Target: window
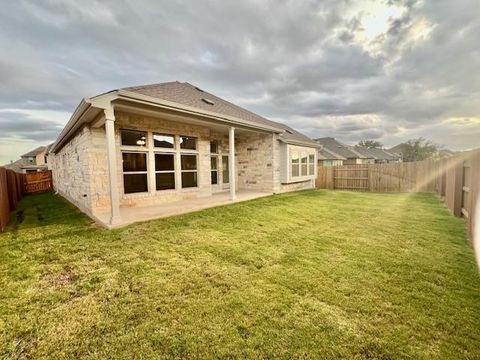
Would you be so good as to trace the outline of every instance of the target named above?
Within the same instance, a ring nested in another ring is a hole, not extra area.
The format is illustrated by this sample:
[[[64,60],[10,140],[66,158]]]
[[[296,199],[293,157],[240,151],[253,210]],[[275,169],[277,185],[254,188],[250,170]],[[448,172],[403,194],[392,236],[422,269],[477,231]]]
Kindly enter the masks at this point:
[[[125,146],[145,146],[147,142],[146,132],[130,130],[126,130],[122,129],[121,132],[121,144]]]
[[[315,155],[313,154],[309,154],[308,159],[308,164],[309,168],[308,171],[308,175],[314,175],[315,167]]]
[[[211,156],[211,184],[218,184],[218,157],[216,156]]]
[[[218,184],[218,154],[218,150],[219,146],[218,141],[214,140],[210,142],[210,153],[212,154],[211,159],[211,184],[213,185]]]
[[[211,141],[210,144],[210,153],[213,154],[217,154],[218,152],[218,141]]]
[[[180,147],[181,149],[190,150],[196,150],[197,148],[197,138],[184,136],[181,136],[180,139]]]
[[[307,175],[308,162],[308,158],[306,153],[302,153],[301,162],[301,176],[307,176],[308,174]]]
[[[175,177],[174,154],[160,154],[156,153],[155,156],[155,170],[156,186],[156,190],[160,190],[175,189]]]
[[[125,194],[143,192],[148,192],[147,169],[147,153],[122,153],[123,165],[124,191]]]
[[[173,135],[163,134],[153,134],[153,137],[154,147],[159,148],[168,148],[172,149],[176,146],[174,146],[175,142],[175,138]]]
[[[227,156],[222,156],[222,172],[223,182],[224,184],[228,184],[229,182],[229,157]]]
[[[187,154],[181,154],[181,168],[182,184],[182,188],[188,188],[197,186],[197,155]]]
[[[291,156],[291,176],[293,177],[297,177],[300,175],[299,170],[299,157],[298,153],[294,152],[293,152]]]

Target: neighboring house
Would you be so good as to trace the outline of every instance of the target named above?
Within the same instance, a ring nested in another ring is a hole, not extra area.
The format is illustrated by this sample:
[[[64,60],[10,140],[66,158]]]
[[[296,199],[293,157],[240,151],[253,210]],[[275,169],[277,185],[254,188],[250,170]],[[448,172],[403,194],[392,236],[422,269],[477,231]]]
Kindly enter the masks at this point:
[[[345,157],[328,150],[326,148],[322,147],[322,148],[318,150],[318,166],[328,167],[335,166],[341,166],[345,160],[348,160]]]
[[[374,162],[373,156],[370,154],[363,154],[355,150],[354,146],[347,145],[331,137],[324,137],[315,139],[316,142],[322,145],[323,149],[336,155],[339,155],[344,158],[343,161],[343,165],[361,164],[372,163]]]
[[[378,148],[368,148],[357,146],[355,146],[355,150],[360,153],[366,156],[371,157],[373,161],[370,163],[394,163],[401,162],[402,159],[400,155],[390,152],[384,149]]]
[[[48,169],[47,160],[47,153],[50,146],[41,146],[37,148],[23,155],[22,155],[20,159],[5,166],[7,168],[15,171],[21,173],[35,172],[47,170]]]
[[[387,150],[387,151],[400,159],[400,161],[403,161],[403,154],[404,148],[406,145],[405,143],[401,143],[397,145]],[[456,155],[457,153],[451,150],[447,149],[439,149],[437,153],[433,155],[432,154],[432,158],[437,159],[443,159],[451,157]]]
[[[171,82],[158,84],[123,88],[82,100],[50,151],[53,180],[56,190],[90,216],[110,227],[124,224],[123,215],[132,217],[131,207],[141,214],[140,208],[169,208],[167,204],[178,203],[188,207],[189,202],[204,198],[207,205],[216,193],[226,192],[233,201],[239,193],[264,194],[314,188],[318,143],[285,125],[271,121],[226,101],[188,83]]]

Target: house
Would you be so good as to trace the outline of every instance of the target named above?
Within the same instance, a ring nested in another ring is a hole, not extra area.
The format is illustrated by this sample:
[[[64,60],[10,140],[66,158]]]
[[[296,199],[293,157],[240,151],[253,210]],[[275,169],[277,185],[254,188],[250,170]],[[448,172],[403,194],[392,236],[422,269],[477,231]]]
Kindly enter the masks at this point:
[[[94,219],[109,227],[119,226],[136,221],[165,216],[220,204],[276,193],[313,188],[315,181],[318,143],[287,126],[264,118],[188,83],[170,82],[118,89],[82,100],[50,151],[54,186],[58,192]]]
[[[48,169],[47,158],[47,154],[50,146],[40,146],[29,152],[21,156],[22,157],[18,160],[9,164],[5,165],[5,168],[13,170],[17,172],[22,173],[34,172],[43,171]]]
[[[392,153],[384,149],[376,148],[367,148],[359,146],[355,146],[355,150],[363,154],[369,154],[373,157],[375,165],[376,164],[396,163],[402,161],[402,157],[398,154]]]
[[[343,143],[331,137],[316,138],[315,141],[321,145],[323,149],[334,154],[339,155],[344,158],[342,165],[365,164],[374,162],[374,157],[370,154],[357,151],[354,147]]]
[[[345,157],[335,153],[335,152],[327,150],[326,148],[322,147],[322,148],[318,150],[318,166],[330,167],[333,166],[342,166],[344,161],[348,159]]]
[[[399,155],[380,148],[370,148],[355,146],[355,150],[363,155],[371,157],[374,160],[370,163],[394,163],[401,162],[401,156]]]

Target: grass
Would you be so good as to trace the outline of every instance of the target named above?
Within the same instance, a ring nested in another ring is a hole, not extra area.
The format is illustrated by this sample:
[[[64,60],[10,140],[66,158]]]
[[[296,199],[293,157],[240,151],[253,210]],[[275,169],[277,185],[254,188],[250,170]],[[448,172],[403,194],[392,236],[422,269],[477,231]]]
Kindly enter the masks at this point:
[[[480,280],[473,253],[466,239],[463,220],[450,216],[444,206],[431,194],[376,194],[344,192],[307,191],[270,197],[161,220],[147,222],[112,231],[100,229],[61,198],[48,194],[27,197],[22,201],[23,221],[11,225],[6,233],[0,235],[0,357],[54,359],[83,358],[203,358],[351,358],[366,359],[415,358],[480,359]]]

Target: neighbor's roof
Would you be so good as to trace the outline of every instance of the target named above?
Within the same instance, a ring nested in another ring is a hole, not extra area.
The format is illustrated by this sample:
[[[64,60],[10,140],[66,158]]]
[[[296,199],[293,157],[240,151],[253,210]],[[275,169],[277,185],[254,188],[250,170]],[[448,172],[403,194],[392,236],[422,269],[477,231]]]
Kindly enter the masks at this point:
[[[26,159],[22,158],[18,160],[17,160],[14,162],[8,164],[2,165],[7,169],[8,169],[12,170],[16,172],[21,172],[22,168],[25,166],[30,164],[30,162]]]
[[[122,88],[121,90],[137,93],[148,96],[181,104],[187,106],[232,117],[265,126],[276,128],[282,131],[280,136],[286,141],[296,141],[312,145],[317,146],[316,142],[299,132],[284,124],[272,121],[265,118],[214,95],[204,90],[189,83],[176,81],[170,82]]]
[[[33,157],[37,155],[46,151],[46,147],[45,146],[41,146],[21,156],[22,157]]]
[[[354,147],[342,143],[331,137],[326,137],[322,138],[315,139],[315,141],[322,145],[326,150],[333,152],[346,158],[359,158],[364,159],[369,157],[364,155],[359,152],[355,151]]]
[[[374,159],[376,158],[374,154],[369,150],[372,150],[364,147],[357,146],[353,146],[353,150],[359,153],[368,159]]]
[[[347,158],[323,147],[322,148],[318,150],[319,159],[322,160],[346,160]]]
[[[384,149],[376,148],[370,148],[358,147],[359,146],[355,147],[356,150],[362,152],[366,152],[370,153],[373,157],[374,158],[380,160],[398,160],[400,157],[396,154],[390,152]]]

